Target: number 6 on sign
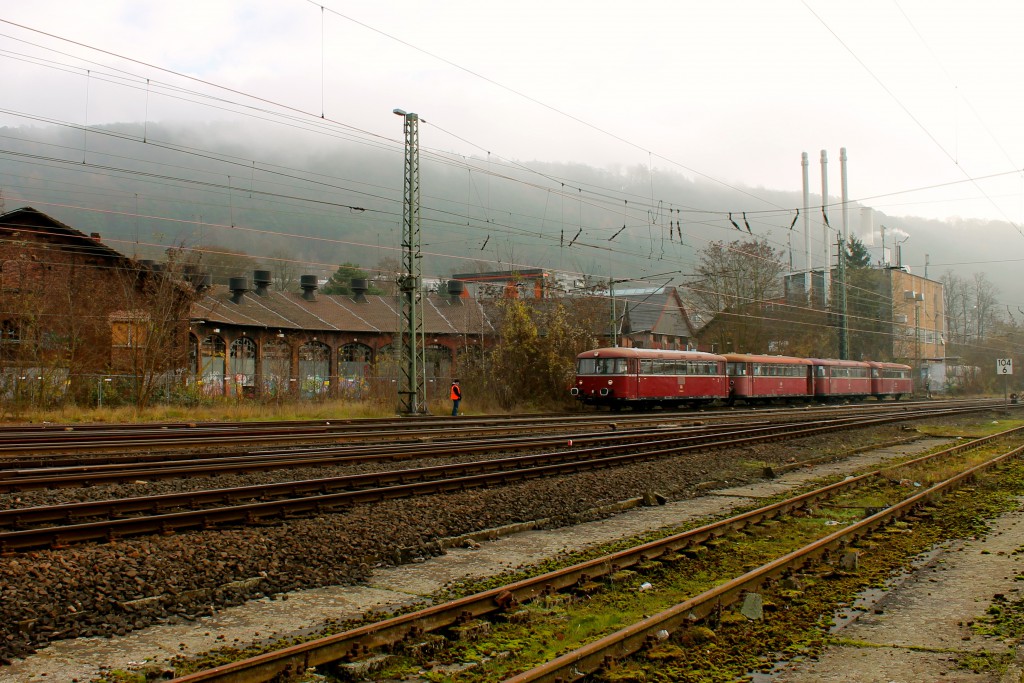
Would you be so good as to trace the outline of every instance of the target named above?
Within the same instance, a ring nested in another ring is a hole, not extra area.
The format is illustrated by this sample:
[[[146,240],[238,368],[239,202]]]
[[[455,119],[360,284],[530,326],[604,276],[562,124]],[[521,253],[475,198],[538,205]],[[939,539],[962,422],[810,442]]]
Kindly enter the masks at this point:
[[[1004,375],[1013,375],[1013,362],[1012,358],[1001,358],[996,360],[996,366],[997,374]]]

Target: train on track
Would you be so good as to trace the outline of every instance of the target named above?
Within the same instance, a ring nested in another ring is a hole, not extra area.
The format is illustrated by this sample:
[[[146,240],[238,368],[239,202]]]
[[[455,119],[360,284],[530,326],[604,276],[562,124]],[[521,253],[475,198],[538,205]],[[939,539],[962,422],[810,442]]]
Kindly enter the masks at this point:
[[[583,404],[620,409],[627,406],[636,409],[706,405],[714,402],[756,404],[772,402],[859,400],[872,396],[880,400],[891,398],[897,400],[913,392],[911,366],[893,363],[730,353],[722,355],[693,351],[677,351],[614,347],[589,350],[577,356],[575,381],[569,392]]]

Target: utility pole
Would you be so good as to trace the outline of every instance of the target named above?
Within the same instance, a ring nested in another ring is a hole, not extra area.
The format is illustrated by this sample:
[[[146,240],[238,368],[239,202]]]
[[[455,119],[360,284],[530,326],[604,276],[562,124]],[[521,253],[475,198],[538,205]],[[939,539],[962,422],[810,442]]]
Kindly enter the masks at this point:
[[[425,391],[425,344],[422,322],[421,255],[418,115],[396,108],[393,113],[403,117],[405,142],[403,209],[402,272],[398,281],[401,302],[399,382],[399,412],[403,414],[425,413],[427,407]]]

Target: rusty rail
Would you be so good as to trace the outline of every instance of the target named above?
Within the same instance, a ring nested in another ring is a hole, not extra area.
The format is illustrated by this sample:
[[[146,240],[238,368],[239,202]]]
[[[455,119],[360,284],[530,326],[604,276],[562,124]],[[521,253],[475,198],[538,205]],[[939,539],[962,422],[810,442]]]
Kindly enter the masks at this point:
[[[0,432],[0,464],[25,453],[33,455],[132,449],[158,450],[171,448],[302,441],[379,441],[383,431],[390,440],[416,440],[450,434],[454,428],[467,435],[520,433],[527,428],[558,430],[579,429],[581,424],[614,421],[623,424],[657,424],[688,419],[711,420],[728,420],[740,415],[828,414],[837,410],[863,412],[887,410],[893,407],[986,405],[995,408],[1004,404],[994,399],[983,401],[955,401],[908,403],[885,402],[850,405],[841,407],[809,405],[798,409],[782,408],[761,408],[738,411],[631,413],[595,413],[553,416],[467,417],[455,421],[444,417],[348,420],[305,422],[260,423],[254,428],[243,422],[231,428],[229,423],[217,423],[211,428],[201,423],[185,426],[131,427],[121,426],[112,430],[74,426],[52,429]]]
[[[689,547],[834,496],[841,490],[859,485],[868,479],[882,475],[886,467],[726,519],[678,534],[511,584],[330,636],[177,678],[174,683],[260,683],[284,674],[301,672],[310,667],[357,658],[376,648],[391,645],[411,637],[452,626],[462,619],[480,617],[501,612],[542,595],[570,588],[642,562],[670,556]],[[708,607],[690,605],[694,609],[710,609],[716,602],[753,585],[753,575],[760,571],[764,577],[781,570],[777,565],[780,560],[740,577],[726,592],[706,597]],[[1018,432],[1024,428],[1014,429],[963,443],[911,461],[918,462],[954,455]],[[642,646],[649,634],[666,627],[660,625],[655,628],[645,628],[640,635],[629,629],[627,643]],[[890,509],[866,519],[858,527],[870,521],[872,528],[889,519]],[[834,534],[819,542],[822,553],[830,543],[838,544],[840,534]],[[588,653],[598,667],[610,652],[606,650],[601,654]],[[582,657],[560,662],[560,669],[582,664]],[[939,487],[933,487],[910,500],[924,500]],[[680,608],[675,614],[689,615],[690,611]],[[1023,451],[1022,446],[1002,458]],[[559,680],[553,677],[538,680]]]
[[[766,581],[779,578],[788,572],[813,562],[888,523],[904,516],[973,478],[983,471],[1024,452],[1024,446],[1020,446],[971,468],[856,523],[668,609],[532,669],[506,679],[505,683],[565,683],[579,679],[599,669],[609,660],[620,659],[634,654],[656,639],[659,631],[672,632],[683,626],[702,619],[721,608],[735,603],[746,592],[756,588]]]
[[[298,515],[308,515],[396,498],[501,485],[510,482],[616,466],[708,447],[707,439],[728,437],[716,442],[714,447],[732,447],[776,439],[804,436],[907,419],[906,415],[891,417],[852,418],[810,428],[789,424],[713,436],[690,436],[651,442],[649,450],[620,452],[624,446],[610,446],[416,469],[340,477],[331,485],[359,489],[331,492],[324,479],[301,482],[303,490],[316,495],[185,511],[0,532],[0,552],[12,552],[94,541],[109,541],[129,536],[212,528],[222,525],[256,524]],[[244,495],[238,491],[217,490],[31,508],[17,508],[0,513],[8,527],[104,513],[111,517],[143,511],[156,511],[177,505],[209,504]],[[295,482],[249,487],[252,498],[260,491],[278,491],[288,494]],[[927,412],[928,416],[963,411],[959,409]]]

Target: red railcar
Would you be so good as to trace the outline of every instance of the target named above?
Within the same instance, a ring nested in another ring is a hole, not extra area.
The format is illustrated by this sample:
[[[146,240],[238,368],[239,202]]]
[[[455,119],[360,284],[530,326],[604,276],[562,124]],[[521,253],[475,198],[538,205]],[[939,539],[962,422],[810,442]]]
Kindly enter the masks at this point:
[[[909,395],[913,393],[913,387],[912,368],[908,365],[893,363],[868,361],[871,373],[871,393],[880,400],[891,395],[895,400],[899,400],[903,395]]]
[[[669,407],[685,404],[696,405],[726,398],[728,394],[724,357],[703,352],[624,348],[615,347],[590,350],[577,355],[575,384],[570,390],[571,394],[585,404],[617,408],[625,406],[645,408],[657,405]]]
[[[748,403],[783,398],[798,398],[807,399],[813,396],[813,389],[810,360],[795,357],[724,353],[729,381],[729,402],[740,400]]]
[[[814,395],[818,400],[828,400],[834,397],[846,397],[861,398],[871,395],[872,391],[870,372],[870,368],[867,362],[844,360],[810,359],[812,368]]]

